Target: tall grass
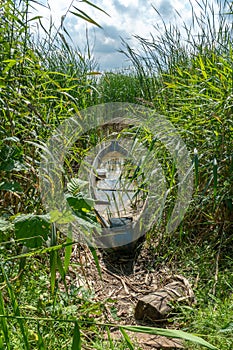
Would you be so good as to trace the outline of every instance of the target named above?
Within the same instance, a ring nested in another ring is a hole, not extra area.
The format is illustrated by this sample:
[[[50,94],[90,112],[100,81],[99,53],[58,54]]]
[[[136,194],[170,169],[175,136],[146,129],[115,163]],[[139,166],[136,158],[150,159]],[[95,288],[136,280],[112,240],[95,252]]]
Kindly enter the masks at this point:
[[[195,5],[191,1],[192,21],[189,25],[183,21],[183,25],[164,25],[162,30],[157,27],[149,40],[139,36],[137,38],[139,49],[135,50],[125,41],[122,51],[131,62],[140,88],[135,92],[139,95],[132,102],[138,101],[153,108],[168,118],[180,132],[193,158],[195,178],[193,200],[184,220],[176,234],[160,239],[155,250],[158,260],[160,255],[169,263],[174,262],[185,266],[188,274],[201,280],[197,289],[198,306],[202,311],[192,309],[190,314],[184,309],[184,322],[200,331],[206,329],[210,333],[216,334],[216,342],[221,348],[228,349],[232,341],[232,337],[228,331],[224,334],[229,336],[221,340],[222,329],[229,328],[231,310],[223,315],[217,305],[226,304],[229,311],[232,304],[232,282],[233,210],[233,69],[232,63],[233,59],[232,43],[233,33],[232,10],[232,1],[216,1],[214,6],[208,1],[195,1]],[[151,234],[157,237],[158,231]]]
[[[72,285],[68,294],[65,277],[70,267],[72,238],[72,231],[66,241],[57,233],[52,225],[50,234],[43,212],[38,187],[39,152],[36,144],[47,139],[57,125],[81,109],[100,102],[119,101],[142,103],[155,108],[172,121],[181,133],[190,151],[194,152],[195,184],[194,201],[178,234],[182,243],[186,237],[191,244],[201,241],[205,243],[192,257],[177,247],[177,237],[158,247],[161,257],[157,256],[158,264],[160,259],[167,262],[179,254],[185,262],[183,268],[196,274],[198,265],[204,265],[200,273],[206,278],[207,264],[202,256],[208,253],[216,267],[213,287],[211,279],[205,284],[212,287],[216,297],[221,296],[220,290],[216,288],[217,283],[227,291],[232,290],[232,278],[226,280],[220,266],[232,267],[230,256],[232,237],[232,176],[233,170],[232,147],[232,86],[232,25],[225,13],[231,2],[219,2],[220,10],[217,25],[214,11],[205,1],[197,3],[201,10],[200,18],[193,13],[193,23],[188,27],[184,22],[184,29],[164,26],[164,35],[154,35],[150,41],[137,37],[143,53],[136,52],[125,42],[124,52],[130,59],[134,67],[133,74],[119,74],[107,73],[100,80],[96,79],[97,63],[91,59],[87,42],[87,53],[81,54],[78,48],[74,47],[65,26],[65,16],[62,27],[56,28],[52,25],[44,31],[43,37],[32,36],[30,24],[40,18],[30,19],[30,7],[34,2],[27,0],[23,1],[3,0],[0,15],[0,57],[2,64],[0,68],[0,136],[0,207],[1,211],[0,226],[0,252],[2,260],[0,282],[0,347],[18,349],[36,348],[40,349],[81,348],[81,342],[92,348],[121,349],[134,348],[126,330],[182,337],[213,348],[202,340],[183,333],[140,327],[120,327],[124,341],[116,342],[110,337],[104,342],[102,329],[112,327],[96,321],[103,313],[104,305],[94,301],[89,289]],[[214,311],[214,307],[204,300],[201,310],[195,318],[196,309],[189,308],[189,320],[182,318],[183,326],[200,331],[196,322],[198,317],[203,320],[202,310]],[[218,334],[215,339],[213,335],[209,338],[225,350],[230,338],[224,344],[221,335],[231,329],[230,312],[222,320],[226,325],[216,327]],[[176,177],[167,152],[158,150],[166,174],[171,184]],[[96,24],[90,17],[71,7],[74,15]],[[203,333],[211,332],[215,319],[209,324],[203,323]],[[40,224],[26,228],[30,218],[41,219]],[[44,243],[43,247],[35,245],[34,235]],[[93,257],[100,274],[96,252],[92,250]],[[46,246],[44,241],[49,235],[51,245]],[[82,263],[74,262],[74,268],[78,269]],[[218,261],[213,258],[217,246]],[[212,243],[213,252],[209,253],[210,247],[208,240]],[[227,262],[219,255],[225,252]],[[150,132],[148,138],[145,142],[150,145]],[[99,134],[93,136],[96,143]],[[39,238],[35,233],[39,226]],[[82,151],[80,142],[77,147]],[[99,10],[96,6],[87,1],[92,6]],[[194,36],[194,30],[200,34]],[[16,213],[21,215],[15,219]]]
[[[67,304],[62,297],[58,297],[58,282],[57,275],[60,273],[65,287],[65,277],[70,261],[70,238],[65,245],[65,258],[64,267],[61,258],[61,245],[59,245],[53,228],[51,246],[45,254],[50,254],[50,264],[47,256],[42,257],[45,267],[38,260],[30,265],[31,249],[36,249],[36,233],[37,229],[27,226],[27,216],[23,217],[23,213],[29,213],[35,218],[37,214],[41,214],[44,210],[40,202],[40,196],[38,188],[38,176],[39,154],[36,143],[46,140],[56,126],[60,124],[62,120],[93,103],[96,90],[95,85],[95,73],[96,63],[90,59],[90,54],[82,54],[72,44],[64,27],[56,29],[53,22],[48,30],[40,26],[40,31],[45,31],[39,39],[32,35],[31,28],[32,22],[41,19],[37,16],[32,19],[30,13],[34,2],[28,0],[22,1],[5,0],[2,4],[0,15],[0,87],[1,91],[0,104],[0,184],[1,200],[0,204],[1,214],[1,246],[0,250],[2,267],[0,281],[0,291],[1,295],[0,308],[1,319],[0,348],[23,349],[36,348],[40,349],[53,348],[60,348],[65,343],[72,344],[72,348],[80,348],[80,335],[78,326],[74,319],[75,326],[71,328],[66,325],[55,332],[56,327],[48,328],[45,321],[44,327],[33,314],[32,318],[35,322],[26,321],[22,305],[28,301],[38,316],[44,313],[45,305],[40,297],[42,289],[46,295],[47,311],[53,318],[59,307],[59,302]],[[38,283],[28,285],[24,278],[25,269],[32,265],[40,267],[41,273],[36,276]],[[10,222],[16,214],[20,214],[26,225],[23,230],[25,239],[17,238],[16,231]],[[71,8],[74,15],[91,22],[91,18],[75,9]],[[39,235],[41,240],[44,230],[45,236],[50,235],[47,225],[42,225]],[[47,282],[43,285],[42,279],[49,278],[50,273],[51,301],[47,302],[50,298]],[[17,256],[22,255],[18,261],[6,262],[10,255]],[[52,341],[46,341],[43,336],[51,332],[53,336],[49,336]],[[29,295],[34,288],[33,295],[27,296],[27,286]],[[97,310],[100,306],[96,303],[96,307],[91,311]],[[15,329],[19,329],[19,333],[15,334]],[[88,306],[84,303],[83,311]],[[88,2],[92,6],[99,10],[96,6]],[[11,241],[13,236],[17,241]],[[55,333],[59,339],[54,338]]]
[[[231,1],[217,1],[215,8],[210,2],[202,1],[195,1],[195,6],[190,3],[193,15],[192,21],[189,25],[184,22],[182,26],[165,24],[163,29],[156,28],[155,34],[152,34],[150,40],[137,36],[137,40],[140,47],[137,52],[125,41],[122,51],[130,60],[137,74],[137,78],[143,92],[144,103],[152,103],[155,109],[169,118],[179,130],[183,136],[190,152],[194,155],[197,190],[195,194],[194,210],[190,210],[186,219],[187,229],[195,234],[213,235],[212,229],[206,231],[206,227],[215,227],[224,224],[224,230],[230,234],[232,222],[233,175],[232,171],[233,117],[233,98],[232,94],[233,72],[232,62],[233,56],[232,48],[233,26],[232,17],[229,13],[231,8]],[[196,6],[200,12],[198,16],[195,11]],[[203,223],[203,232],[200,227],[200,223]]]
[[[0,18],[1,22],[0,36],[1,44],[0,58],[2,63],[1,68],[1,97],[0,101],[1,115],[1,125],[0,129],[1,139],[1,161],[11,160],[12,166],[6,163],[1,165],[2,177],[6,184],[15,183],[20,177],[21,189],[15,194],[6,195],[2,203],[6,213],[11,214],[24,211],[33,211],[40,206],[38,189],[36,169],[39,159],[37,149],[28,141],[46,140],[54,128],[66,118],[72,116],[80,110],[95,102],[96,84],[92,69],[96,68],[96,63],[91,60],[74,47],[63,33],[54,31],[53,24],[39,39],[32,35],[29,17],[31,2],[27,1],[14,2],[9,0],[4,2]]]

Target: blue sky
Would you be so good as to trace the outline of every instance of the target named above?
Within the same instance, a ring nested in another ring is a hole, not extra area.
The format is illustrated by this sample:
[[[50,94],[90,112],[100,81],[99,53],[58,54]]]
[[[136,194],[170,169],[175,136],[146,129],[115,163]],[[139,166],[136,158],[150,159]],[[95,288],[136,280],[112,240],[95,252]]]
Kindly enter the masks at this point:
[[[118,53],[118,50],[122,48],[121,38],[127,41],[131,47],[136,48],[138,44],[133,35],[138,35],[144,38],[149,38],[151,33],[155,33],[154,25],[163,29],[162,19],[166,24],[175,23],[181,27],[184,20],[187,25],[192,21],[192,12],[189,0],[154,0],[149,1],[145,0],[91,0],[91,2],[106,11],[108,15],[92,7],[81,1],[74,0],[73,5],[86,13],[101,25],[103,29],[98,28],[91,24],[88,24],[78,17],[69,13],[64,21],[64,25],[67,29],[76,45],[83,51],[86,44],[86,29],[88,32],[89,42],[93,55],[99,64],[101,70],[111,70],[125,68],[131,65],[123,54]],[[48,1],[42,0],[43,3],[49,4],[50,10],[45,7],[34,5],[38,14],[43,16],[43,24],[48,27],[50,15],[57,28],[60,26],[62,16],[64,15],[72,2],[71,0],[50,0]],[[198,15],[200,8],[195,0],[190,0],[195,11]],[[161,18],[156,12],[153,6],[159,11]],[[209,3],[215,2],[215,0],[209,0]],[[73,6],[71,11],[75,11]]]

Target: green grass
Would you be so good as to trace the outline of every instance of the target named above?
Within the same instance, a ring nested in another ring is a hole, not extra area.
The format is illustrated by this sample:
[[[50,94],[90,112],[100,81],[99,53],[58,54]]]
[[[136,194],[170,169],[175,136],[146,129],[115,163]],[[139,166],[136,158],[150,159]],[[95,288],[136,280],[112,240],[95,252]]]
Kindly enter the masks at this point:
[[[199,335],[206,334],[206,340],[221,349],[230,349],[233,339],[233,335],[229,325],[232,323],[232,305],[233,277],[232,273],[233,263],[230,253],[227,252],[227,247],[222,247],[222,250],[217,247],[214,248],[210,240],[205,240],[199,245],[194,241],[180,243],[175,248],[176,240],[174,242],[168,241],[170,247],[167,253],[158,257],[158,262],[163,266],[171,266],[174,273],[185,275],[192,284],[196,300],[195,305],[191,306],[184,305],[177,308],[177,312],[172,318],[177,324],[182,325],[182,329]],[[188,344],[187,349],[197,349],[202,348],[195,345]],[[229,330],[223,331],[228,328],[229,326]]]
[[[101,320],[97,325],[96,320],[100,319],[104,306],[95,300],[90,290],[72,285],[67,289],[63,279],[70,265],[70,239],[66,240],[57,232],[33,221],[46,214],[41,202],[38,181],[38,172],[41,148],[57,126],[65,119],[92,105],[109,102],[131,102],[151,107],[168,118],[179,131],[193,158],[195,177],[193,199],[181,225],[172,235],[166,235],[164,221],[148,235],[147,241],[155,260],[148,263],[158,269],[168,267],[176,274],[182,274],[192,282],[196,298],[196,304],[192,306],[178,305],[171,321],[173,327],[201,336],[221,350],[230,350],[233,342],[233,258],[233,237],[232,233],[233,211],[233,89],[232,10],[232,1],[217,1],[219,8],[218,14],[206,1],[195,2],[201,11],[200,18],[193,11],[193,22],[189,28],[185,22],[182,30],[175,26],[165,26],[162,35],[157,28],[149,41],[137,36],[141,49],[138,53],[124,41],[122,51],[132,62],[132,71],[115,73],[108,72],[98,77],[98,63],[91,59],[88,44],[86,53],[81,53],[72,43],[65,26],[56,29],[53,24],[42,37],[32,37],[29,16],[31,1],[20,1],[20,10],[14,1],[6,0],[2,7],[0,17],[0,87],[1,91],[0,104],[0,247],[1,263],[0,286],[0,315],[0,349],[79,349],[81,339],[83,347],[97,349],[132,349],[134,345],[127,335],[127,329],[122,330],[122,341],[113,340]],[[149,130],[142,130],[141,137],[144,145],[149,148],[156,145],[156,153],[166,176],[167,184],[172,187],[177,181],[176,169],[167,150],[158,141],[155,145]],[[100,130],[92,130],[90,135],[85,135],[75,146],[66,160],[67,169],[71,169],[71,163],[99,141],[101,134]],[[176,191],[174,186],[165,209],[168,213],[173,204]],[[188,342],[187,349],[200,349],[204,347]],[[21,214],[29,214],[34,224],[27,231],[28,217]],[[81,13],[76,9],[74,16],[80,17]],[[91,252],[98,267],[95,251]],[[50,244],[45,242],[47,235],[51,238]],[[82,268],[78,261],[74,268]],[[86,20],[94,22],[89,17],[84,16]],[[31,240],[35,234],[38,240]]]

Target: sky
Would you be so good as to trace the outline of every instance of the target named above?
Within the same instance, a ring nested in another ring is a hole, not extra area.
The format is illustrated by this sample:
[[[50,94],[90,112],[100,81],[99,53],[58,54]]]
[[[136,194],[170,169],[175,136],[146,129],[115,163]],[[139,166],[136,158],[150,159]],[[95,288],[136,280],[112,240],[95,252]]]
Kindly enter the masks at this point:
[[[200,9],[195,0],[102,0],[89,0],[94,4],[105,11],[107,14],[93,7],[82,1],[74,0],[48,0],[50,1],[41,0],[42,3],[49,5],[50,9],[41,6],[33,5],[37,11],[37,15],[43,16],[43,25],[48,27],[50,18],[52,15],[52,21],[58,29],[61,23],[61,19],[66,13],[71,3],[79,9],[83,11],[96,21],[102,28],[102,29],[86,22],[80,18],[70,13],[68,13],[63,23],[75,43],[83,53],[86,46],[86,36],[88,32],[89,45],[92,53],[99,66],[99,70],[108,70],[112,71],[129,67],[130,63],[126,56],[117,51],[123,48],[122,39],[126,41],[131,47],[137,49],[138,42],[135,38],[135,35],[145,38],[150,38],[150,34],[156,32],[155,27],[160,28],[162,33],[163,27],[163,20],[167,25],[176,23],[181,28],[184,20],[187,25],[192,22],[192,13],[190,1],[198,16]],[[71,11],[77,12],[72,5]],[[160,13],[160,17],[157,13],[154,8]],[[211,2],[216,0],[208,0]]]

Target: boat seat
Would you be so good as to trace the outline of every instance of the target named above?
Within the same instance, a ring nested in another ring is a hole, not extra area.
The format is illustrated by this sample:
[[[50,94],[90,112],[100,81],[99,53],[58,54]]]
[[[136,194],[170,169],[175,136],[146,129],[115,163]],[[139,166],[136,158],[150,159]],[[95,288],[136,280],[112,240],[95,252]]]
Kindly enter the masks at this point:
[[[132,217],[123,217],[119,218],[109,218],[110,228],[114,227],[118,227],[126,225],[132,222]]]

